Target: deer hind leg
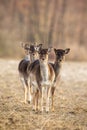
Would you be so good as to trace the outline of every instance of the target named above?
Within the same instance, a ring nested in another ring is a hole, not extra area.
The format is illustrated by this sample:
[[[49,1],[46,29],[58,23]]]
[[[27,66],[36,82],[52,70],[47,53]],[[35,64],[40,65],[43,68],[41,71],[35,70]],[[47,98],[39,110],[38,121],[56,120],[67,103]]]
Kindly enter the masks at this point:
[[[54,111],[54,97],[55,87],[52,87],[51,90],[51,94],[52,102],[52,106],[51,110]]]
[[[26,82],[25,84],[25,80],[22,76],[20,79],[21,80],[24,91],[25,95],[24,93],[25,96],[23,97],[25,97],[24,102],[27,103],[27,91],[28,93]]]
[[[28,82],[28,102],[30,105],[32,98],[31,93],[31,89],[32,85],[31,87],[31,82],[29,78],[27,84]]]

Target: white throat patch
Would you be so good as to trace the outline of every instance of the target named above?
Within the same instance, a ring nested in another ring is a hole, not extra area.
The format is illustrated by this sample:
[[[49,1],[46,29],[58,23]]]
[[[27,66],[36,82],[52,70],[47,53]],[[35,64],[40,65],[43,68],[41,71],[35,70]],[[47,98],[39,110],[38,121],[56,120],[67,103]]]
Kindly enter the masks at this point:
[[[41,70],[41,74],[43,81],[47,81],[48,79],[48,65],[46,64],[41,64],[40,66]]]
[[[30,59],[30,56],[28,55],[26,55],[24,59],[27,61],[31,60]]]

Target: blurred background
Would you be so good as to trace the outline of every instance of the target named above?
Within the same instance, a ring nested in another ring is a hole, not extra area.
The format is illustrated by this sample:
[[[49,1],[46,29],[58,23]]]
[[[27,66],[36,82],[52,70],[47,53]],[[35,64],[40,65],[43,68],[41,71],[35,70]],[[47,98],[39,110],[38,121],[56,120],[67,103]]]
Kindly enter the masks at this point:
[[[56,48],[71,48],[71,52],[68,56],[68,60],[82,61],[86,61],[87,59],[87,0],[0,0],[0,58],[19,58],[23,57],[24,53],[23,47],[22,49],[21,46],[21,42],[33,43],[35,42],[44,44],[44,46],[52,46]]]

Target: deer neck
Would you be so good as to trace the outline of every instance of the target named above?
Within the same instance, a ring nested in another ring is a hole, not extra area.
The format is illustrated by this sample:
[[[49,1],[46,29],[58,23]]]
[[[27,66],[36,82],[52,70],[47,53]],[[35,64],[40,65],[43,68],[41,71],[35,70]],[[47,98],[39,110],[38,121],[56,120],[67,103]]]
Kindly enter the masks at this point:
[[[49,72],[48,74],[49,70],[48,65],[48,62],[45,63],[40,63],[40,67],[41,77],[43,81],[47,81],[48,79]]]
[[[31,53],[30,56],[30,61],[31,63],[35,61],[37,57],[37,54],[34,56],[33,57]]]
[[[62,64],[60,63],[62,62],[56,61],[54,62],[54,66],[56,77],[59,75],[61,68]]]
[[[35,59],[35,58],[31,56],[30,57],[30,61],[31,63],[36,60]]]
[[[28,55],[26,55],[25,58],[26,61],[29,61],[30,60],[30,56]]]

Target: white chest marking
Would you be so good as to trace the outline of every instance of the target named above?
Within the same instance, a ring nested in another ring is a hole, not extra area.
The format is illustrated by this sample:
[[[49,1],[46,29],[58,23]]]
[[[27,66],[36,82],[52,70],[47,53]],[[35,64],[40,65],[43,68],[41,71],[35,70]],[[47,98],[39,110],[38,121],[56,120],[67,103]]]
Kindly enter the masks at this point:
[[[48,64],[40,64],[41,73],[42,79],[41,85],[51,85],[51,81],[49,79],[49,71]]]
[[[28,55],[26,55],[25,58],[26,61],[29,61],[30,60],[30,56]]]
[[[48,65],[46,64],[41,64],[40,66],[41,70],[41,74],[43,82],[44,81],[48,81],[49,77],[48,76]]]

